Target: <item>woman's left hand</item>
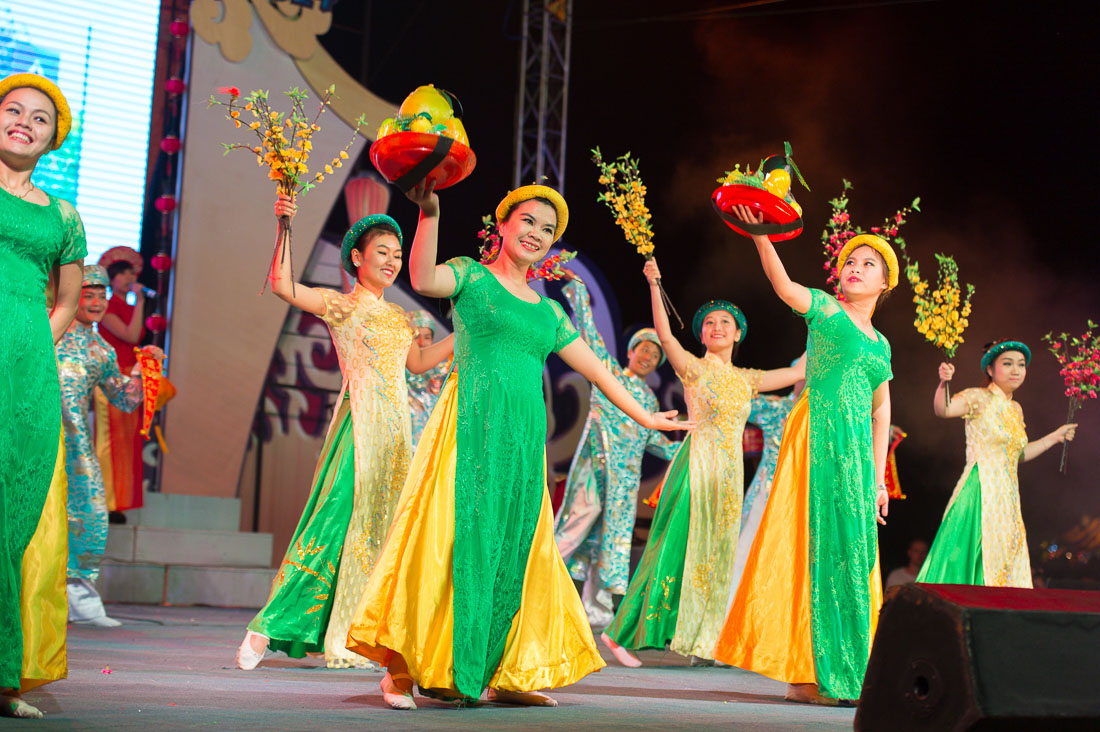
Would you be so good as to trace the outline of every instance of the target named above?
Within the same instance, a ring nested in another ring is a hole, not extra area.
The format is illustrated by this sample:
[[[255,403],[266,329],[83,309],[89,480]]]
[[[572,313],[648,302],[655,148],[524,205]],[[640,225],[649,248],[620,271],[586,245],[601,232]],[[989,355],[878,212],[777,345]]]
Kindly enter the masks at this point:
[[[680,421],[672,419],[679,413],[676,409],[670,411],[653,413],[651,416],[653,422],[649,428],[665,431],[684,430],[694,430],[696,424],[695,420],[688,420]]]
[[[887,524],[885,519],[888,514],[889,496],[888,491],[884,488],[877,490],[876,501],[876,518],[878,523],[882,525]]]

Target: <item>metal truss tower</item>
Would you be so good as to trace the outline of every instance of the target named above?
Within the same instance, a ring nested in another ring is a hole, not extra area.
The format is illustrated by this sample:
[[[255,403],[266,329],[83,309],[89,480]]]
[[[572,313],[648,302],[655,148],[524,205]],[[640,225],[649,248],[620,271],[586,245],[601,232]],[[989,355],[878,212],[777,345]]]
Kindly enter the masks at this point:
[[[573,0],[524,0],[523,5],[519,88],[516,117],[514,187],[537,182],[564,191],[568,87],[573,9]]]

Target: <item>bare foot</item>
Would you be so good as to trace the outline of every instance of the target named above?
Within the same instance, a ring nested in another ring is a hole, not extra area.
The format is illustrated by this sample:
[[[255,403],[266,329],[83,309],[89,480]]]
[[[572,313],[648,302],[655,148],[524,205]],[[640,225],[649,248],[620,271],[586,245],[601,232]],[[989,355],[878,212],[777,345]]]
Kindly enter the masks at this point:
[[[31,719],[39,719],[43,718],[43,712],[37,708],[23,700],[20,696],[18,691],[13,689],[7,689],[0,696],[0,717]]]
[[[494,689],[490,688],[487,693],[487,700],[494,703],[525,706],[557,707],[557,701],[544,694],[536,692],[519,692]]]
[[[617,660],[625,667],[636,668],[642,666],[642,662],[628,650],[620,645],[614,642],[606,633],[602,633],[600,637],[602,642],[611,650]]]
[[[822,696],[820,694],[816,683],[801,683],[797,684],[789,684],[785,697],[786,701],[827,706],[838,706],[838,700]]]

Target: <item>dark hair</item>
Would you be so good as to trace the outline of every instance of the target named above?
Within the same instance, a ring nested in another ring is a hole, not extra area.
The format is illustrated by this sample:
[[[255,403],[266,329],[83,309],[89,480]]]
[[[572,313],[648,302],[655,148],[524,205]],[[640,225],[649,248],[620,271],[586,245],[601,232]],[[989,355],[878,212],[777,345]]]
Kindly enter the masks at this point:
[[[374,225],[365,230],[351,249],[358,250],[361,254],[365,254],[365,247],[372,241],[382,235],[387,234],[391,235],[398,239],[399,243],[401,242],[401,234],[392,224],[382,222]]]
[[[875,303],[876,307],[888,298],[891,291],[889,288],[889,279],[890,271],[888,266],[882,253],[868,244],[862,244],[855,249],[865,246],[871,248],[880,264],[883,275],[884,283],[887,287],[877,298]],[[841,270],[844,265],[843,261],[840,265]]]
[[[53,140],[47,150],[48,151],[53,148],[57,141],[59,120],[57,105],[51,96],[42,90],[32,86],[24,86],[20,87],[15,87],[11,89],[0,98],[0,105],[1,107],[11,93],[20,89],[32,89],[40,93],[48,99],[53,109]]]
[[[128,271],[133,271],[134,267],[131,262],[124,260],[117,260],[106,267],[106,270],[109,281],[113,281],[115,277]]]
[[[502,221],[502,223],[510,218],[513,213],[522,203],[526,203],[530,201],[536,201],[547,205],[555,211],[555,216],[558,217],[558,212],[555,204],[547,198],[539,196],[523,201],[521,201],[513,205],[507,212]]]

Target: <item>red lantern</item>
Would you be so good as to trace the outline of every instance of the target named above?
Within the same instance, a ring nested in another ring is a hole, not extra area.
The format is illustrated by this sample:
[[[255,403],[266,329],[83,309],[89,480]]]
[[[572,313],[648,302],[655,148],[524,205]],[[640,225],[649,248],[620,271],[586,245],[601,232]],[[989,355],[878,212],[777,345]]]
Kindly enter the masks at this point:
[[[180,139],[173,135],[166,135],[161,141],[160,146],[163,152],[170,154],[176,154],[181,148],[182,144]]]
[[[364,175],[349,179],[344,187],[344,191],[349,218],[349,226],[367,215],[385,213],[388,208],[390,196],[390,187],[373,175]]]
[[[158,313],[154,313],[147,318],[145,324],[148,330],[154,333],[158,333],[162,332],[166,329],[168,322],[164,316]]]
[[[165,90],[172,95],[177,95],[181,94],[185,91],[186,85],[182,79],[177,77],[171,77],[165,81]]]
[[[165,194],[158,197],[155,202],[155,206],[157,210],[164,214],[168,214],[175,210],[177,206],[177,202],[175,197],[169,194]]]
[[[151,265],[153,269],[159,272],[165,272],[171,269],[173,262],[172,258],[167,254],[162,252],[155,255],[151,258]]]
[[[187,21],[182,19],[176,19],[170,23],[169,30],[171,35],[177,38],[183,38],[187,36],[189,32],[189,25]]]

